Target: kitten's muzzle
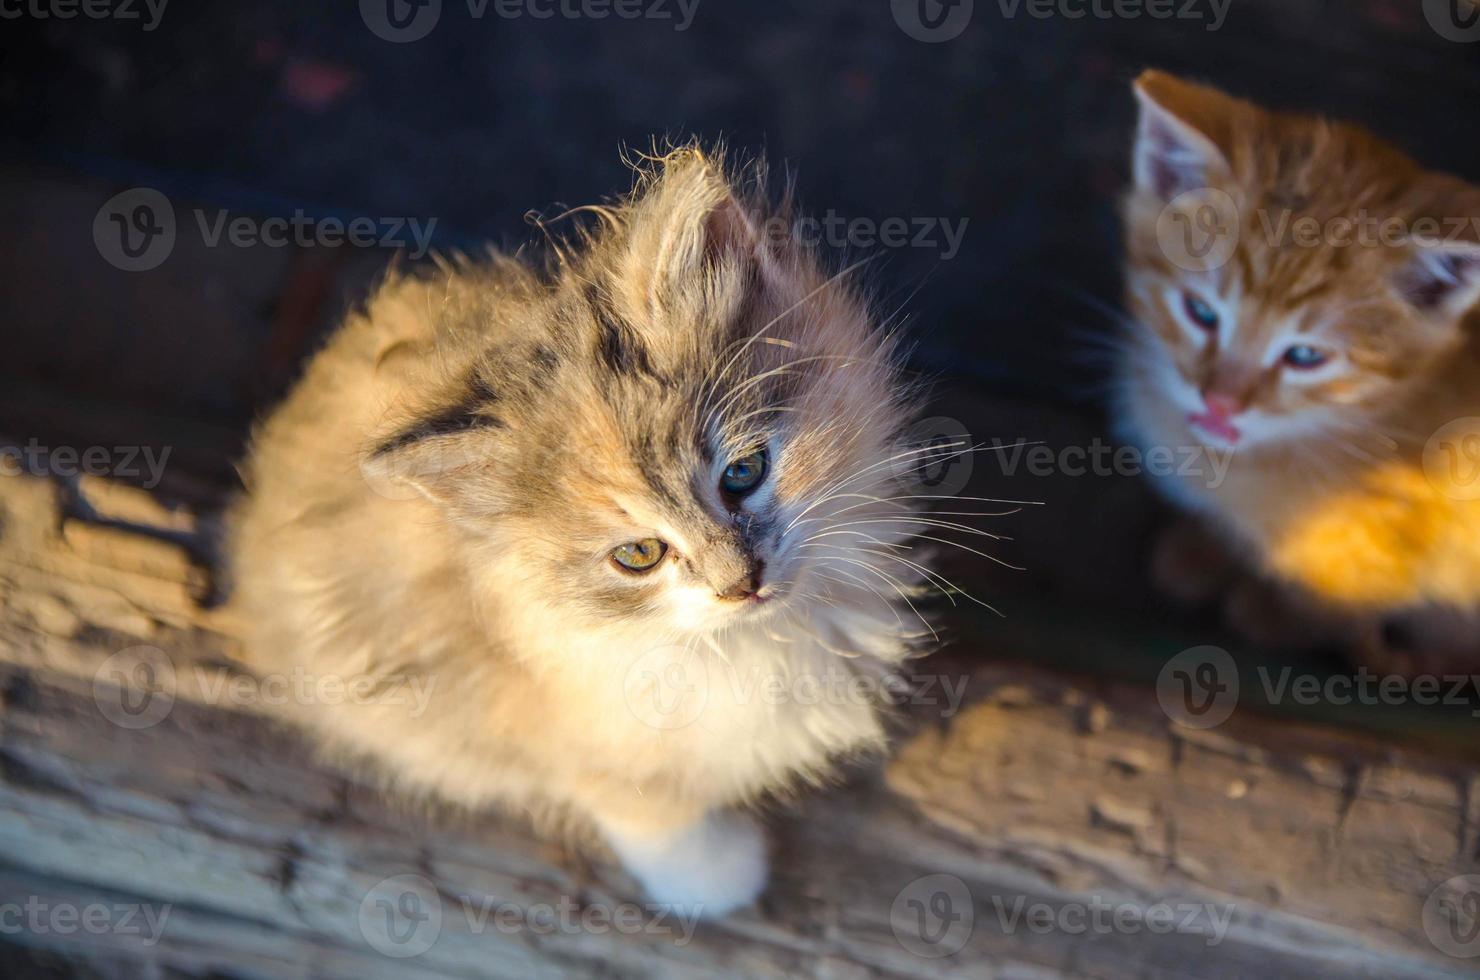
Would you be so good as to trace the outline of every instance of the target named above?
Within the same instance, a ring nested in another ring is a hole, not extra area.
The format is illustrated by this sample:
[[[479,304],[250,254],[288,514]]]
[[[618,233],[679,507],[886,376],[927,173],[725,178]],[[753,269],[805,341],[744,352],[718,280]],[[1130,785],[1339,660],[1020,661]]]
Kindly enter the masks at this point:
[[[1246,407],[1246,400],[1215,392],[1204,392],[1205,412],[1191,414],[1188,420],[1193,426],[1230,444],[1235,444],[1241,439],[1241,432],[1234,420]]]
[[[732,601],[758,600],[763,583],[764,562],[758,558],[753,560],[745,575],[716,593],[717,597],[723,600]]]

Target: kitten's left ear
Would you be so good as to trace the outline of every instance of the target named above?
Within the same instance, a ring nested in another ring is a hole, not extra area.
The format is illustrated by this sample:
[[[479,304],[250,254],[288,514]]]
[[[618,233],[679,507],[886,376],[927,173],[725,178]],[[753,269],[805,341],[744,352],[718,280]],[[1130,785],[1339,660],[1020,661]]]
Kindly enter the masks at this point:
[[[1232,115],[1241,110],[1242,103],[1214,89],[1191,83],[1163,72],[1148,70],[1135,81],[1134,90],[1141,107],[1132,161],[1136,185],[1167,201],[1184,192],[1209,187],[1232,176],[1232,169],[1218,141],[1226,137]]]
[[[1397,289],[1406,300],[1423,313],[1445,317],[1460,317],[1480,302],[1480,244],[1446,243],[1439,244],[1416,244],[1413,253],[1399,270],[1395,278]]]

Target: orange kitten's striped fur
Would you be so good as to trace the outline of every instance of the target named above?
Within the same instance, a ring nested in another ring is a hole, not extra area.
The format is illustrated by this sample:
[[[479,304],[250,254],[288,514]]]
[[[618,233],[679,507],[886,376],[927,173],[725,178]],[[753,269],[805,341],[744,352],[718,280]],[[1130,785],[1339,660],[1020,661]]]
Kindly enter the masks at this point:
[[[1425,170],[1391,146],[1354,126],[1273,112],[1161,73],[1148,71],[1135,85],[1142,112],[1135,148],[1135,184],[1126,201],[1130,308],[1135,327],[1119,368],[1119,416],[1130,437],[1143,445],[1202,446],[1233,453],[1226,480],[1216,487],[1197,477],[1171,480],[1164,487],[1175,501],[1198,513],[1312,611],[1343,623],[1349,639],[1370,651],[1413,655],[1409,666],[1421,665],[1425,651],[1480,656],[1474,613],[1480,606],[1480,500],[1480,477],[1464,464],[1480,464],[1480,418],[1467,444],[1462,431],[1433,439],[1447,422],[1480,414],[1480,187]],[[1225,193],[1236,206],[1237,245],[1225,262],[1200,272],[1168,237],[1200,219],[1202,232],[1211,228],[1205,187]],[[1400,633],[1412,649],[1392,650]]]

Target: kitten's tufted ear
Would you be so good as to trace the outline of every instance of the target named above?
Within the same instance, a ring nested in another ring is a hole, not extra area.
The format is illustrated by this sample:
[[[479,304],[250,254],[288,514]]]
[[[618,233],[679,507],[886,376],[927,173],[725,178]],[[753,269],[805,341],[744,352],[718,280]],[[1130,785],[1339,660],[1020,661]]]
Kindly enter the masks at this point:
[[[488,465],[494,454],[489,438],[505,427],[496,411],[497,392],[484,380],[475,378],[460,386],[458,392],[440,405],[417,412],[365,447],[359,462],[362,475],[374,493],[390,499],[408,499],[418,496],[444,502],[461,477]]]
[[[1400,268],[1396,276],[1395,285],[1402,296],[1423,313],[1449,318],[1460,317],[1480,303],[1480,245],[1460,242],[1452,243],[1416,243],[1412,254]]]
[[[1188,82],[1163,72],[1148,70],[1137,79],[1133,89],[1141,106],[1133,159],[1135,184],[1167,201],[1183,192],[1205,188],[1231,176],[1229,160],[1219,145],[1228,145],[1233,115],[1242,110],[1242,104],[1217,90]]]
[[[651,304],[672,309],[684,294],[709,277],[726,274],[740,276],[757,285],[773,283],[781,273],[777,255],[783,243],[768,234],[772,225],[735,190],[720,164],[696,149],[677,151],[664,160],[633,204],[624,279]]]

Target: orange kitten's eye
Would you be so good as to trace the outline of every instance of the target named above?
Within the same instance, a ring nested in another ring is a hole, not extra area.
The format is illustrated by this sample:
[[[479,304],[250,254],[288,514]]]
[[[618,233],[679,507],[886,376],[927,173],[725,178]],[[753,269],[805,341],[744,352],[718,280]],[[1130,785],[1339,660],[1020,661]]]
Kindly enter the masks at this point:
[[[1184,293],[1184,311],[1190,320],[1199,327],[1209,331],[1215,331],[1219,324],[1219,315],[1215,309],[1205,301],[1191,293]]]
[[[659,565],[667,550],[666,543],[653,537],[621,545],[610,553],[611,560],[623,569],[633,572],[647,572]]]
[[[1302,345],[1290,346],[1285,352],[1282,359],[1285,364],[1296,369],[1310,370],[1321,366],[1329,361],[1330,355],[1324,351],[1309,345]]]

